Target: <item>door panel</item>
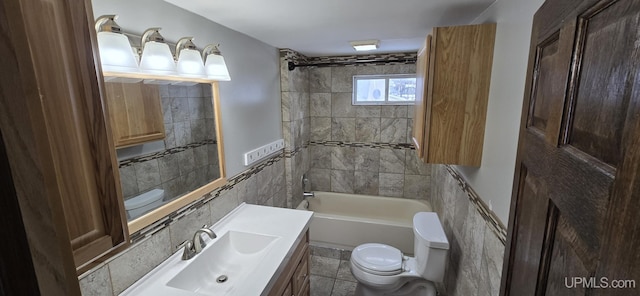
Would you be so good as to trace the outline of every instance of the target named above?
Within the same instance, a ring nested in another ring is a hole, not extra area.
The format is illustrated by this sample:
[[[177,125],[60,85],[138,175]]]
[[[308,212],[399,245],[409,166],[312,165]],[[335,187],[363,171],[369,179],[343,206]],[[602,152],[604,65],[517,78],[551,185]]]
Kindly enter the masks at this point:
[[[627,0],[615,2],[608,6],[598,5],[580,17],[579,26],[579,44],[575,58],[579,69],[574,80],[576,92],[573,102],[574,106],[569,119],[572,123],[568,139],[569,144],[603,162],[616,167],[619,162],[621,147],[621,136],[626,116],[619,116],[627,113],[630,97],[629,88],[637,69],[637,64],[628,60],[636,49],[635,39],[628,36],[638,35],[639,21],[637,12],[640,1]]]
[[[563,119],[565,100],[569,76],[567,74],[571,68],[571,58],[575,35],[575,21],[567,21],[550,34],[542,38],[535,48],[535,61],[531,89],[531,95],[528,113],[527,127],[531,132],[538,133],[551,145],[558,145],[560,140]]]
[[[558,53],[559,34],[555,33],[537,49],[536,73],[533,92],[534,96],[531,101],[533,105],[530,110],[528,127],[532,127],[538,129],[541,133],[546,133],[547,125],[550,115],[552,99],[563,98],[562,89],[540,88],[539,85],[548,85],[553,79],[557,79],[558,74],[562,75],[564,71],[554,71]]]
[[[636,217],[640,211],[640,149],[640,17],[640,1],[634,0],[559,0],[545,2],[534,18],[527,87],[520,136],[508,237],[502,295],[590,295],[603,276],[624,275],[618,266],[626,266],[627,274],[639,276],[635,279],[640,285],[640,267],[626,263],[630,259],[619,255],[618,249],[629,249],[624,242],[640,247],[640,223]],[[616,293],[629,296],[630,290],[608,290],[601,295]],[[592,281],[585,285],[574,285],[573,277]],[[621,239],[613,231],[629,233]],[[626,221],[628,227],[622,226],[621,221]]]
[[[547,209],[545,196],[547,195],[545,185],[541,179],[529,173],[526,167],[521,168],[520,187],[520,191],[518,195],[518,210],[521,210],[517,218],[516,225],[537,225],[538,227],[529,228],[528,231],[517,231],[514,235],[514,239],[519,243],[512,252],[513,256],[512,259],[516,262],[511,272],[507,274],[513,286],[518,287],[522,287],[524,291],[530,291],[532,292],[520,294],[523,296],[532,295],[535,290],[535,280],[540,263],[539,256],[542,251],[542,243],[544,236],[544,230],[546,211]]]
[[[548,273],[546,277],[546,288],[540,287],[541,290],[545,291],[545,295],[585,295],[585,289],[581,286],[577,286],[572,289],[567,289],[565,279],[568,275],[585,278],[590,276],[594,266],[584,266],[591,265],[593,256],[588,256],[589,253],[581,252],[579,248],[577,249],[573,247],[580,244],[580,239],[578,234],[563,217],[559,217],[557,224],[557,228],[553,229],[552,249]]]

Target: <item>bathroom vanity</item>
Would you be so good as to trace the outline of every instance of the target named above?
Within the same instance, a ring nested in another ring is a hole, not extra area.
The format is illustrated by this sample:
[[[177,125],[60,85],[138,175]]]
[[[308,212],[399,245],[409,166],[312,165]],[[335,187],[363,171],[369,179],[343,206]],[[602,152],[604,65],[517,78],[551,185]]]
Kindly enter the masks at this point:
[[[218,236],[213,239],[205,238],[206,247],[192,258],[187,260],[182,259],[182,248],[121,294],[142,296],[149,295],[283,295],[309,295],[309,263],[308,228],[313,212],[253,205],[243,203],[210,228]]]
[[[304,232],[304,236],[291,248],[295,250],[290,257],[286,260],[286,264],[281,272],[277,273],[278,277],[273,277],[277,279],[267,295],[272,296],[306,296],[310,295],[310,260],[309,231],[308,230]]]

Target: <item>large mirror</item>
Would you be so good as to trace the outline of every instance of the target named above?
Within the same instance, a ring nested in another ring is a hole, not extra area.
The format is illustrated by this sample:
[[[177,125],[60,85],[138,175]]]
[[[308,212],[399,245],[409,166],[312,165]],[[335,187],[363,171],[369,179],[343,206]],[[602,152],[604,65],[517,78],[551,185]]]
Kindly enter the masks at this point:
[[[222,142],[218,99],[217,82],[199,83],[192,81],[158,80],[153,79],[113,77],[105,75],[105,87],[106,99],[119,167],[121,185],[130,233],[133,233],[175,211],[225,183]]]

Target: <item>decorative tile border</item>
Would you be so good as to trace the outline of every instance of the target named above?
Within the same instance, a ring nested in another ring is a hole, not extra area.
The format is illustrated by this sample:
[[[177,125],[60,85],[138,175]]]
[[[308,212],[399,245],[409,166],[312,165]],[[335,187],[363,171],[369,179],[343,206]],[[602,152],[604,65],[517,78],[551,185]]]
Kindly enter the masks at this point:
[[[140,241],[156,233],[185,216],[197,210],[208,203],[210,201],[218,197],[225,191],[231,190],[241,182],[246,180],[262,171],[267,167],[276,163],[284,158],[284,153],[278,153],[257,165],[252,167],[228,180],[226,184],[206,194],[190,204],[172,213],[158,221],[130,235],[130,240],[132,244]]]
[[[286,48],[288,49],[280,49],[280,57],[286,61],[289,61],[297,63],[307,63],[309,58],[293,50]]]
[[[136,164],[134,163],[139,163],[147,161],[164,157],[169,155],[178,153],[186,150],[191,149],[205,145],[212,144],[217,144],[217,140],[208,139],[210,140],[206,140],[199,142],[191,143],[186,145],[172,148],[166,150],[153,153],[124,160],[119,162],[119,168],[127,167]]]
[[[489,227],[496,235],[503,245],[506,244],[506,239],[507,231],[506,227],[502,224],[493,211],[489,210],[486,204],[481,200],[479,196],[474,190],[458,172],[450,165],[445,165],[446,169],[456,180],[461,188],[468,196],[471,202],[475,205],[476,209],[489,226]]]
[[[371,148],[389,149],[406,150],[415,150],[414,144],[410,143],[382,143],[376,142],[372,143],[356,142],[334,141],[309,141],[308,143],[302,144],[304,145],[293,150],[285,150],[283,154],[283,158],[291,158],[298,154],[304,149],[310,146],[344,147]]]
[[[308,63],[320,64],[325,63],[351,63],[365,60],[370,62],[359,64],[360,65],[372,65],[384,63],[385,64],[415,64],[415,60],[417,59],[417,52],[407,52],[403,53],[372,54],[362,55],[333,56],[317,57],[309,57],[307,60]],[[413,62],[406,62],[411,61]]]
[[[375,142],[371,143],[357,142],[331,141],[310,141],[310,145],[317,146],[342,147],[348,147],[371,148],[389,149],[406,150],[415,150],[414,144],[410,143],[385,143]]]
[[[291,158],[299,153],[304,149],[308,148],[310,146],[310,142],[307,142],[302,145],[303,146],[298,147],[293,150],[289,150],[285,149],[283,153],[283,157],[286,158]]]
[[[340,64],[345,64],[344,66],[385,65],[408,64],[415,64],[417,59],[417,52],[392,53],[380,54],[351,55],[339,56],[307,57],[297,52],[290,49],[280,49],[280,56],[283,60],[297,64],[332,64],[336,66]]]

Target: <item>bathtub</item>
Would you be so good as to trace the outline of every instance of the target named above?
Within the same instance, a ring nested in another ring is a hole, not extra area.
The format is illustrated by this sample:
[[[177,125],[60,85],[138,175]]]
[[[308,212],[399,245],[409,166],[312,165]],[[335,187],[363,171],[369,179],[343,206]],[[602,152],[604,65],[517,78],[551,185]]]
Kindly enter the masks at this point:
[[[313,245],[351,250],[358,245],[369,242],[383,243],[396,247],[406,254],[413,254],[413,227],[412,223],[414,214],[418,212],[431,211],[431,207],[426,201],[365,195],[348,194],[325,192],[314,192],[315,196],[302,201],[297,209],[315,211],[310,226],[310,240]]]

